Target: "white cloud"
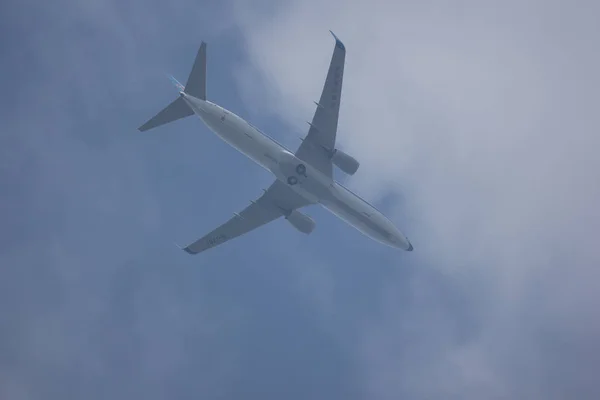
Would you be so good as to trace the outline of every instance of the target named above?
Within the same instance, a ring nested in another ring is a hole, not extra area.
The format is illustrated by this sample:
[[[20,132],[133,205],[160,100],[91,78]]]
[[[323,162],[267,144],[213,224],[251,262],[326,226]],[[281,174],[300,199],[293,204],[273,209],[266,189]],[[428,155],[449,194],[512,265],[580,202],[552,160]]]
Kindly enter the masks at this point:
[[[445,277],[447,284],[465,291],[479,328],[468,343],[458,345],[444,335],[454,332],[455,315],[444,315],[441,295],[423,304],[413,296],[430,289],[428,272],[416,272],[412,299],[402,312],[397,311],[399,281],[390,283],[382,300],[383,315],[365,329],[364,363],[370,389],[380,398],[396,398],[400,392],[422,398],[498,398],[531,396],[535,398],[596,397],[600,388],[585,371],[600,366],[598,318],[593,306],[600,288],[600,253],[594,243],[600,225],[600,159],[598,154],[600,119],[597,112],[600,60],[596,54],[600,33],[594,17],[600,10],[591,3],[569,4],[557,2],[359,2],[300,0],[252,11],[240,2],[236,15],[248,48],[249,66],[239,74],[245,95],[264,100],[263,107],[288,122],[292,131],[304,131],[303,120],[310,119],[322,86],[334,42],[326,34],[331,28],[345,43],[348,50],[340,124],[340,142],[363,163],[352,183],[374,200],[391,191],[403,194],[404,203],[392,211],[393,218],[411,221],[403,228],[415,244],[414,258]],[[404,342],[407,324],[423,334]]]

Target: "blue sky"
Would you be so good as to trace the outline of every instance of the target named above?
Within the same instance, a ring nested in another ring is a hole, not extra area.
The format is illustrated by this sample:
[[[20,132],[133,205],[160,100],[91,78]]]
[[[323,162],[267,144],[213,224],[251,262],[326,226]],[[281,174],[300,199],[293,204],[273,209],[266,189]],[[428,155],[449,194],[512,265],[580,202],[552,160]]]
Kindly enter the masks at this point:
[[[591,373],[600,365],[596,302],[599,254],[592,239],[600,224],[595,130],[600,124],[593,110],[598,60],[590,51],[600,36],[585,10],[574,11],[557,3],[535,12],[536,3],[527,3],[518,14],[510,4],[465,7],[431,6],[327,2],[322,10],[310,1],[206,3],[196,2],[59,2],[10,2],[0,5],[2,107],[0,124],[0,397],[13,399],[106,398],[414,398],[596,398],[600,390]],[[347,183],[383,210],[414,241],[415,253],[398,252],[369,240],[317,206],[306,210],[317,222],[317,230],[305,237],[281,221],[194,258],[172,245],[193,241],[257,198],[273,177],[215,137],[194,117],[142,134],[135,129],[177,95],[166,74],[185,81],[201,39],[208,42],[208,97],[247,119],[289,147],[296,148],[312,112],[311,100],[318,98],[333,46],[327,30],[334,29],[349,49],[340,127],[340,144],[362,161],[361,170]]]

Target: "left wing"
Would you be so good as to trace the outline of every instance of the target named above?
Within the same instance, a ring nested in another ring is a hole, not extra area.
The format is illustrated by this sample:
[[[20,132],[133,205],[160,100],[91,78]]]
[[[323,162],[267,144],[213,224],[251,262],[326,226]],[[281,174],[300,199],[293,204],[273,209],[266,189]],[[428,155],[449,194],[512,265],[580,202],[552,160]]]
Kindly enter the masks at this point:
[[[185,251],[191,254],[196,254],[235,238],[279,218],[289,212],[307,205],[312,204],[310,202],[299,195],[279,180],[276,180],[257,201],[253,201],[249,206],[222,225],[200,239],[184,248]]]
[[[344,68],[346,50],[344,44],[331,32],[334,37],[336,42],[323,90],[309,129],[309,132],[296,152],[296,156],[318,169],[327,176],[332,177],[333,169],[331,159],[335,146]]]

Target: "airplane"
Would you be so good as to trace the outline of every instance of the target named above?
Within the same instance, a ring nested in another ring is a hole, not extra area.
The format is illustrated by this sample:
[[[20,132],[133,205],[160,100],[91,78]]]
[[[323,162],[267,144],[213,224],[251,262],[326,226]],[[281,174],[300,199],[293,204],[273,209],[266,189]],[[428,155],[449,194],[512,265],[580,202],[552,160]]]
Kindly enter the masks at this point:
[[[138,129],[142,132],[195,114],[221,139],[273,174],[276,179],[260,197],[219,227],[182,249],[188,253],[196,254],[217,246],[277,219],[283,217],[300,232],[310,234],[316,226],[314,219],[299,211],[302,207],[319,204],[367,236],[386,245],[408,251],[414,250],[411,242],[393,223],[374,207],[334,179],[333,172],[334,165],[348,175],[354,175],[359,167],[359,161],[335,147],[346,50],[344,45],[336,35],[330,31],[336,42],[320,100],[316,103],[316,109],[307,134],[296,152],[291,151],[236,114],[206,99],[206,43],[202,41],[186,84],[182,85],[172,78],[179,91],[179,97]]]

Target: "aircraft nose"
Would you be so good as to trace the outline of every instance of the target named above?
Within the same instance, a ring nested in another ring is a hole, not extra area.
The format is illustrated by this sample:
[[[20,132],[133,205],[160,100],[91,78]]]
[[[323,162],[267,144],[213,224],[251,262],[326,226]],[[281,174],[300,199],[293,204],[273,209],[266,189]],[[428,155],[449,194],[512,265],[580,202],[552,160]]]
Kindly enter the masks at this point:
[[[409,240],[404,235],[399,232],[391,232],[389,235],[390,244],[394,247],[407,251],[413,251],[413,246]]]

